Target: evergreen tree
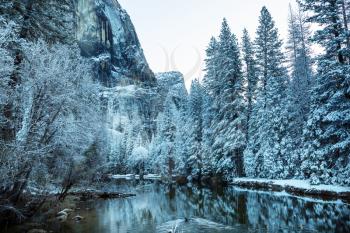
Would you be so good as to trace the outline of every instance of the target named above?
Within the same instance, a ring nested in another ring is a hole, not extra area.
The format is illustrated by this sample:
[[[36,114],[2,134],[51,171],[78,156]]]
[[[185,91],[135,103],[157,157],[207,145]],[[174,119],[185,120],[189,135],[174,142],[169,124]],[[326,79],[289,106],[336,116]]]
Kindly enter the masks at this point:
[[[150,150],[151,162],[153,165],[153,172],[168,175],[176,173],[182,175],[186,174],[186,162],[188,158],[188,142],[187,144],[188,132],[182,129],[186,129],[187,107],[187,92],[183,82],[173,85],[171,90],[167,94],[163,106],[163,111],[158,114],[157,121],[157,129],[154,137],[152,141]]]
[[[304,126],[305,127],[310,108],[311,90],[313,83],[311,65],[312,67],[310,44],[308,40],[308,36],[310,33],[309,27],[305,19],[305,16],[301,10],[294,12],[290,4],[289,25],[289,32],[287,44],[287,49],[291,66],[291,79],[288,86],[288,98],[286,102],[286,110],[285,114],[287,117],[287,130],[282,142],[283,154],[285,158],[285,172],[289,178],[297,176],[300,176],[300,171],[302,148],[303,142],[302,138]]]
[[[197,79],[192,81],[189,98],[188,105],[189,103],[188,112],[188,119],[189,125],[188,123],[189,135],[187,141],[189,145],[189,157],[187,163],[188,168],[190,169],[190,173],[195,176],[199,179],[201,179],[203,172],[203,159],[202,155],[203,153],[202,149],[203,137],[203,96],[202,91],[203,93],[202,87]]]
[[[189,125],[189,112],[187,104],[187,98],[181,98],[180,101],[179,107],[174,114],[174,121],[176,126],[175,143],[175,159],[176,165],[175,170],[178,174],[183,175],[187,175],[189,172],[188,159],[190,156],[191,143],[189,139],[191,131],[183,129],[191,129],[192,125]],[[187,92],[186,94],[184,89],[182,93],[183,97],[187,97]]]
[[[205,68],[206,73],[203,81],[207,91],[208,91],[210,95],[215,96],[217,96],[220,92],[220,86],[218,85],[217,76],[218,69],[217,65],[218,49],[219,45],[215,37],[212,37],[206,51],[206,55],[207,57],[205,61],[206,63],[206,70]]]
[[[214,125],[213,132],[214,136],[213,153],[216,163],[216,173],[224,175],[228,179],[234,176],[243,176],[243,151],[245,147],[245,131],[246,121],[243,94],[243,83],[242,66],[240,58],[240,54],[236,37],[231,32],[226,20],[224,19],[222,26],[218,44],[218,53],[216,58],[217,70],[216,74],[217,78],[214,87],[220,87],[220,91],[218,95],[214,95],[214,104],[218,110],[215,115],[213,123]]]
[[[350,33],[347,28],[347,20],[346,13],[343,12],[345,2],[336,0],[304,0],[299,2],[304,10],[312,12],[312,15],[308,18],[308,22],[317,23],[321,26],[315,33],[312,38],[313,41],[323,46],[325,52],[318,59],[318,69],[316,77],[316,83],[312,93],[312,100],[311,111],[305,132],[305,148],[303,160],[302,169],[306,178],[311,178],[312,183],[334,183],[349,184],[350,166],[350,161],[349,157],[350,151],[350,107],[349,46],[348,42]]]
[[[171,96],[168,96],[164,103],[164,111],[158,115],[157,120],[157,132],[154,145],[152,152],[153,159],[152,163],[154,164],[155,172],[164,175],[169,175],[169,170],[173,170],[173,166],[169,166],[174,163],[175,153],[175,146],[174,146],[176,131],[176,124],[174,121],[173,113],[174,111],[174,106],[171,99]]]
[[[248,127],[247,127],[249,130],[249,123],[252,110],[252,105],[256,98],[256,92],[257,82],[258,80],[257,75],[256,62],[254,56],[255,56],[254,51],[253,45],[248,32],[245,28],[243,32],[242,45],[243,59],[245,67],[245,80],[247,87],[246,93],[246,97],[248,102],[247,111],[247,117]],[[247,140],[249,137],[248,132],[247,134]]]
[[[214,139],[213,134],[213,129],[212,125],[214,116],[213,101],[213,100],[212,96],[208,94],[208,92],[205,87],[203,87],[202,98],[202,105],[203,103],[202,109],[203,113],[202,114],[202,122],[203,126],[202,130],[203,130],[202,134],[203,134],[202,148],[203,170],[203,175],[207,175],[206,176],[210,175],[214,173],[214,166],[215,162],[212,155],[212,147]]]
[[[220,86],[218,80],[217,73],[218,69],[217,65],[218,51],[219,44],[216,38],[212,37],[208,46],[206,50],[206,67],[205,69],[206,73],[203,80],[203,86],[204,90],[203,95],[203,144],[203,158],[204,163],[203,167],[203,173],[206,175],[211,175],[215,173],[214,163],[216,163],[215,159],[213,155],[213,150],[212,146],[214,142],[213,123],[214,118],[218,109],[215,104],[214,100],[220,92]]]
[[[307,36],[311,34],[308,23],[306,22],[306,18],[302,11],[299,9],[297,13],[294,12],[290,5],[289,26],[289,36],[288,40],[287,49],[289,52],[289,58],[291,62],[292,66],[292,78],[291,85],[293,97],[298,113],[301,119],[298,120],[303,123],[307,118],[309,112],[310,92],[313,83],[311,66],[312,66],[311,50],[311,46]]]
[[[244,28],[242,40],[242,45],[243,59],[245,67],[245,77],[244,75],[246,85],[246,89],[247,109],[247,123],[246,140],[252,144],[248,144],[246,149],[244,152],[244,163],[245,171],[247,176],[254,176],[254,166],[255,162],[254,159],[254,155],[257,151],[254,151],[255,146],[254,143],[254,139],[250,140],[250,138],[255,136],[256,132],[256,119],[253,113],[253,106],[256,100],[256,90],[258,81],[257,70],[254,51],[253,43],[251,41],[248,31]]]
[[[256,164],[256,172],[258,176],[270,178],[278,178],[283,176],[283,160],[281,152],[281,142],[285,132],[284,108],[287,82],[286,70],[283,66],[284,57],[282,51],[282,42],[279,38],[278,31],[272,18],[266,7],[262,7],[261,14],[259,20],[259,26],[257,30],[257,37],[255,42],[256,46],[257,65],[259,77],[259,82],[257,102],[254,107],[257,121],[256,124],[257,129],[256,132],[258,135],[252,138],[252,144],[257,152],[254,159]]]

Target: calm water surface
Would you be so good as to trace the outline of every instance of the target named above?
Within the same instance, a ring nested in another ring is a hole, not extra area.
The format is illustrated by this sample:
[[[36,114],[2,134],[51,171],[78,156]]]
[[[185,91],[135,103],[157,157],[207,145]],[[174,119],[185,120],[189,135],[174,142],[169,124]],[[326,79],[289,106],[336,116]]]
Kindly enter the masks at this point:
[[[152,183],[154,184],[127,184],[108,188],[128,192],[137,193],[136,197],[122,199],[92,202],[87,206],[92,209],[87,211],[85,206],[81,209],[80,214],[88,218],[82,223],[67,223],[62,232],[86,233],[90,232],[113,233],[123,232],[138,233],[169,232],[173,231],[190,233],[199,232],[207,233],[250,232],[350,232],[350,205],[335,202],[331,203],[320,202],[271,193],[240,191],[233,188],[227,188],[215,190],[193,187],[170,186]]]
[[[87,218],[80,223],[70,222],[65,223],[60,229],[55,229],[59,232],[86,233],[94,233],[98,232],[105,233],[149,233],[160,232],[199,233],[265,232],[350,232],[350,205],[339,202],[322,202],[287,196],[280,194],[237,190],[233,188],[227,188],[216,190],[211,190],[203,188],[170,186],[152,183],[154,184],[140,184],[111,186],[107,188],[130,193],[137,193],[136,197],[121,199],[89,202],[82,205],[78,213]]]

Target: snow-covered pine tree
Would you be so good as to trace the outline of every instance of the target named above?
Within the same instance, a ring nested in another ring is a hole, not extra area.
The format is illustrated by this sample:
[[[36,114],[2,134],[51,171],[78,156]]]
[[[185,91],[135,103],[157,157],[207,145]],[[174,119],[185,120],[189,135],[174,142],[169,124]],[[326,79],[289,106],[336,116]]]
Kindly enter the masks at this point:
[[[242,50],[244,66],[245,67],[244,72],[244,80],[246,88],[245,94],[247,101],[247,129],[246,133],[247,147],[244,152],[244,167],[246,175],[251,177],[255,175],[254,166],[255,162],[254,155],[257,152],[254,150],[255,146],[254,139],[250,136],[254,137],[256,133],[255,123],[256,119],[253,113],[253,105],[256,99],[256,91],[258,79],[257,72],[254,50],[253,44],[250,38],[248,31],[245,29],[243,30],[242,45]]]
[[[186,166],[186,162],[188,158],[188,154],[187,151],[189,146],[187,142],[187,131],[182,129],[186,129],[187,105],[187,92],[183,83],[178,83],[180,84],[173,85],[171,90],[168,93],[163,104],[163,111],[159,113],[157,120],[157,130],[151,144],[150,153],[152,168],[153,172],[168,176],[170,173],[185,174]]]
[[[211,96],[217,96],[220,92],[220,88],[218,84],[217,74],[218,70],[217,64],[218,50],[219,45],[217,39],[214,37],[212,37],[206,50],[206,54],[207,58],[205,59],[206,67],[205,69],[206,73],[203,80],[203,83],[206,89]]]
[[[192,175],[199,180],[201,179],[203,172],[202,141],[203,143],[203,90],[201,85],[197,79],[192,81],[189,98],[188,105],[188,123],[189,136],[187,140],[189,147],[189,157],[187,163],[191,176]]]
[[[212,154],[212,147],[214,138],[213,137],[213,129],[212,125],[214,114],[213,107],[213,100],[212,96],[208,94],[208,92],[204,85],[202,95],[203,95],[202,100],[202,104],[203,104],[202,108],[203,112],[202,115],[203,121],[203,130],[202,152],[203,164],[203,175],[208,176],[214,173],[214,165],[213,167],[214,162]]]
[[[191,146],[189,138],[190,130],[183,130],[188,129],[193,126],[189,124],[189,114],[187,100],[187,91],[181,88],[178,92],[180,96],[178,96],[178,106],[174,114],[174,121],[176,126],[175,143],[175,172],[179,175],[188,175],[188,166],[187,162],[190,155],[189,151]]]
[[[306,17],[299,7],[297,11],[298,12],[294,12],[290,5],[289,28],[289,33],[288,44],[287,48],[289,52],[290,56],[289,58],[291,62],[292,66],[292,80],[291,84],[296,101],[297,107],[301,117],[302,117],[301,121],[305,121],[308,115],[310,106],[310,90],[312,86],[313,82],[311,50],[311,45],[308,39],[308,37],[311,33],[309,24],[306,21]]]
[[[350,184],[349,178],[350,174],[350,123],[350,89],[349,44],[348,42],[350,33],[347,28],[348,20],[343,10],[346,2],[337,0],[301,0],[300,3],[304,11],[307,11],[312,13],[308,19],[309,22],[320,24],[320,27],[313,36],[312,40],[324,47],[324,52],[318,59],[318,69],[316,77],[316,83],[312,95],[312,102],[310,114],[305,132],[305,149],[303,159],[302,169],[306,178],[311,178],[311,183],[329,183]]]
[[[236,37],[231,32],[231,31],[225,18],[222,24],[221,32],[219,38],[217,59],[216,57],[217,70],[216,74],[217,78],[215,87],[219,87],[219,91],[218,95],[214,95],[214,104],[218,110],[215,115],[213,123],[214,125],[213,131],[214,135],[213,154],[216,164],[216,173],[223,175],[227,180],[235,176],[241,176],[244,174],[243,167],[243,152],[246,144],[245,135],[245,131],[246,121],[244,104],[242,67],[239,49]]]
[[[244,60],[245,71],[244,75],[245,79],[245,83],[247,87],[246,92],[246,96],[248,104],[247,109],[247,129],[250,129],[249,128],[249,122],[252,111],[252,105],[256,98],[256,89],[258,80],[256,64],[254,51],[253,44],[250,38],[248,31],[245,29],[243,31],[242,44],[243,62]],[[247,141],[249,138],[249,134],[247,133]],[[248,132],[249,130],[246,131]]]
[[[283,116],[287,82],[286,70],[283,66],[284,56],[282,52],[282,42],[279,38],[278,31],[272,18],[266,7],[262,7],[255,45],[259,82],[257,102],[254,107],[257,121],[256,125],[257,129],[256,133],[258,134],[255,144],[257,151],[255,158],[257,171],[257,175],[262,177],[273,178],[283,177],[283,160],[281,152],[281,142],[285,132],[285,126]]]
[[[211,175],[215,173],[215,167],[214,169],[215,159],[213,156],[213,150],[212,146],[214,141],[213,126],[213,120],[218,109],[214,101],[215,97],[220,93],[219,85],[217,76],[218,66],[217,68],[218,47],[219,47],[217,39],[214,37],[212,37],[206,50],[206,57],[205,61],[206,65],[205,71],[206,71],[205,75],[203,79],[203,126],[203,155],[204,159],[203,172],[206,175]]]
[[[294,177],[300,175],[300,169],[301,161],[300,157],[302,153],[301,149],[303,143],[302,138],[304,126],[305,127],[310,108],[311,90],[313,82],[311,51],[311,46],[307,36],[310,35],[309,25],[306,22],[304,13],[299,9],[295,13],[290,4],[289,11],[289,30],[287,44],[288,58],[291,65],[291,79],[288,88],[288,98],[286,102],[285,116],[288,118],[286,134],[282,141],[283,154],[285,158],[285,170],[287,177]]]
[[[168,96],[164,103],[164,110],[157,118],[157,132],[153,152],[152,156],[153,156],[154,171],[160,174],[168,175],[170,166],[169,165],[174,162],[175,150],[175,146],[174,146],[176,130],[176,124],[173,117],[174,107],[170,96]]]

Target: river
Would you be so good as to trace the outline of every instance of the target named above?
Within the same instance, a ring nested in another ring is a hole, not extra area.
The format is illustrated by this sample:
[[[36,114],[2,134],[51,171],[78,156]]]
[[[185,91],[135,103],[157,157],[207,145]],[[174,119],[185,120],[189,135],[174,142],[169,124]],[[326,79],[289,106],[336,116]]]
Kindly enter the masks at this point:
[[[82,221],[77,223],[71,220],[56,229],[57,232],[88,233],[149,233],[160,232],[199,233],[259,232],[350,232],[350,206],[339,201],[333,202],[326,202],[318,200],[289,196],[282,193],[259,192],[242,190],[231,187],[212,190],[205,188],[182,186],[172,186],[154,183],[129,183],[121,185],[111,185],[106,188],[128,193],[133,192],[137,196],[123,199],[102,200],[83,203],[77,213],[86,218]]]

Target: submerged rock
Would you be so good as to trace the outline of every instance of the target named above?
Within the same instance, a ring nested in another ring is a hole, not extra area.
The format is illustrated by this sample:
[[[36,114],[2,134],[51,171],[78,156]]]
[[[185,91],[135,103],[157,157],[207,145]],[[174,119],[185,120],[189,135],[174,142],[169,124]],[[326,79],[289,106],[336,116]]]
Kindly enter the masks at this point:
[[[58,215],[60,216],[56,217],[56,221],[57,220],[60,222],[65,222],[67,220],[68,214],[61,214],[63,215]]]
[[[57,220],[61,222],[65,222],[67,219],[69,214],[75,210],[71,209],[69,209],[67,208],[57,213],[56,216],[57,216],[56,219]]]
[[[74,210],[72,209],[67,208],[57,213],[57,216],[62,215],[68,215],[72,212],[74,212]]]
[[[84,220],[85,218],[79,215],[77,215],[71,219],[74,220],[78,222]]]

